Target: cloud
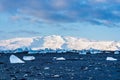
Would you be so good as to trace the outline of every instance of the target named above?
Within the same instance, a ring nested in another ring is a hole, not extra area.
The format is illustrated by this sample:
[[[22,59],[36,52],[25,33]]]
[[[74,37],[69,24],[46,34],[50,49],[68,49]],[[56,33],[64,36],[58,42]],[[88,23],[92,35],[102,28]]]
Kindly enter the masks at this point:
[[[19,30],[17,31],[13,31],[8,33],[15,34],[24,34],[35,35],[40,34],[40,32],[34,31],[23,30]]]
[[[93,3],[105,3],[109,1],[107,0],[96,0],[92,1],[94,0],[88,0],[91,1]]]
[[[0,2],[0,12],[4,11],[3,10],[3,6]]]
[[[2,0],[0,2],[3,6],[1,7],[0,5],[0,10],[4,9],[4,11],[8,12],[15,15],[18,14],[22,15],[26,15],[34,17],[34,19],[26,17],[27,16],[22,16],[22,17],[18,15],[16,16],[12,16],[12,19],[15,20],[23,19],[30,20],[34,22],[55,23],[63,23],[80,22],[78,23],[85,22],[89,22],[96,25],[103,25],[107,26],[116,24],[120,22],[120,17],[118,12],[120,9],[119,10],[120,4],[119,6],[120,1],[118,0],[84,0],[81,1],[77,0],[44,0],[30,0],[32,1],[26,0],[22,0],[16,1],[18,0],[11,0],[9,3],[8,0]]]
[[[0,30],[0,34],[3,34],[7,32],[4,31]]]
[[[69,4],[68,0],[51,0],[52,5],[51,3],[50,5],[54,8],[52,9],[58,9],[58,10],[62,9],[67,8]]]
[[[16,21],[22,18],[21,16],[15,15],[10,17],[12,18],[11,19],[14,21]]]

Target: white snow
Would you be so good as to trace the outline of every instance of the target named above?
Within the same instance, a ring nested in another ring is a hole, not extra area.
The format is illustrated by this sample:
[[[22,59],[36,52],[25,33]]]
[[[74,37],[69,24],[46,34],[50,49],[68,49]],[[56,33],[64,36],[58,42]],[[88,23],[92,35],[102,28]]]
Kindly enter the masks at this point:
[[[33,41],[33,38],[15,38],[11,39],[5,40],[0,40],[0,46],[2,46],[6,48],[7,49],[11,50],[19,48],[23,48],[21,47],[26,46],[26,47],[30,46]]]
[[[11,55],[10,58],[10,63],[25,63],[25,62],[21,60],[21,59],[14,55]]]
[[[46,48],[57,49],[59,48],[62,49],[60,48],[65,49],[63,48],[68,49],[74,49],[78,50],[87,49],[91,49],[89,48],[100,50],[119,50],[120,48],[120,42],[114,41],[97,41],[85,39],[73,37],[66,37],[55,35],[51,35],[53,36],[36,37],[26,38],[16,38],[5,40],[0,40],[0,50],[14,50],[18,48],[22,48],[23,51],[23,47],[27,47],[33,49],[44,49]]]
[[[111,61],[116,61],[118,60],[112,57],[107,57],[106,60]]]
[[[35,60],[35,57],[33,56],[23,56],[23,60],[28,60],[26,61],[31,60]]]
[[[58,57],[60,58],[56,58],[55,60],[67,60],[63,57]]]
[[[64,43],[64,41],[62,37],[61,36],[57,36],[53,35],[52,36],[48,36],[44,38],[44,41],[43,48],[50,48],[55,49],[60,48],[61,50],[61,47]]]

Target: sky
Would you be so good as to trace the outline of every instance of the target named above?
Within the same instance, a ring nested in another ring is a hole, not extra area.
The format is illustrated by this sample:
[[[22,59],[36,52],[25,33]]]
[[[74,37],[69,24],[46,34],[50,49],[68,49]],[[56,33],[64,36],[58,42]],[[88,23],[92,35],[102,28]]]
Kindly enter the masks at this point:
[[[92,40],[105,40],[109,41],[113,40],[116,41],[120,41],[120,0],[0,0],[0,40],[8,39],[13,38],[20,37],[24,37],[43,36],[56,35],[67,36],[71,36],[81,38],[86,38]]]

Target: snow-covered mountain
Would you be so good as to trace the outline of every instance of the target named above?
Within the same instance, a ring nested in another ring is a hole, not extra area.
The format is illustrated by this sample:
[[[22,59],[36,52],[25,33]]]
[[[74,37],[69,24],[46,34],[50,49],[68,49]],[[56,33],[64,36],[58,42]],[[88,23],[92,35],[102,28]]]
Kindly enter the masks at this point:
[[[74,49],[79,50],[84,49],[88,49],[92,48],[102,50],[120,50],[120,42],[110,41],[96,41],[92,40],[94,41],[91,40],[78,38],[72,37],[68,37],[68,36],[66,37],[54,35],[50,36],[40,37],[22,38],[15,38],[7,40],[0,40],[0,50],[13,50],[19,48],[26,48],[24,47],[30,48],[35,50],[36,49],[40,49],[49,48],[54,49],[58,48],[63,49]]]

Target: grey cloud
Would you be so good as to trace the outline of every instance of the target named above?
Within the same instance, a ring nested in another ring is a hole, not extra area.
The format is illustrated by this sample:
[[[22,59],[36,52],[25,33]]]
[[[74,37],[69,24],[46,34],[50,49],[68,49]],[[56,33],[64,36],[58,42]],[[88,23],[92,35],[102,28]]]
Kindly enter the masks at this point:
[[[55,23],[61,23],[66,22],[64,23],[77,22],[89,22],[93,24],[100,25],[105,25],[107,26],[116,24],[120,22],[120,16],[118,16],[118,14],[112,12],[115,11],[120,11],[120,4],[119,6],[120,1],[118,0],[85,0],[52,0],[18,0],[11,0],[8,4],[8,0],[3,0],[1,1],[0,2],[0,3],[4,4],[3,9],[6,9],[5,10],[15,14],[17,13],[22,15],[23,14],[35,17],[37,19],[33,19],[34,23],[35,22]],[[31,20],[33,20],[29,18],[23,18],[21,19]],[[17,16],[12,19],[20,19]]]

